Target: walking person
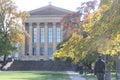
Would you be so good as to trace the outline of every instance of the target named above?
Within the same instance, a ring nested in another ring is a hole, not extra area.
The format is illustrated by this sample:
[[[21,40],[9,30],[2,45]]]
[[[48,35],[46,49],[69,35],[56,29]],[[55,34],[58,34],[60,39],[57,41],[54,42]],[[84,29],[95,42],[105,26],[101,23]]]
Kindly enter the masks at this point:
[[[78,69],[80,74],[83,74],[83,64],[81,63],[78,64]]]
[[[105,70],[105,64],[104,59],[103,61],[101,54],[100,56],[99,54],[98,59],[95,64],[94,67],[94,73],[97,77],[98,80],[104,80]]]

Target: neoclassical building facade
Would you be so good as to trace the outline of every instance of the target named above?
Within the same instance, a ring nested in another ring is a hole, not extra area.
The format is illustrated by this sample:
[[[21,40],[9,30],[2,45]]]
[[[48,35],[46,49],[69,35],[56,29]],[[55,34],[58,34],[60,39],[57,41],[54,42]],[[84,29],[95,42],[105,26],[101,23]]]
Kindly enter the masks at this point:
[[[22,46],[20,50],[19,56],[19,60],[49,60],[53,59],[53,54],[56,49],[56,47],[63,39],[63,35],[62,30],[63,26],[62,23],[60,23],[61,20],[64,15],[73,12],[65,9],[64,9],[56,7],[52,5],[50,5],[40,8],[30,11],[30,16],[24,24],[25,24],[25,28],[29,34],[30,34],[32,39],[31,40],[29,43],[25,37],[25,42]]]

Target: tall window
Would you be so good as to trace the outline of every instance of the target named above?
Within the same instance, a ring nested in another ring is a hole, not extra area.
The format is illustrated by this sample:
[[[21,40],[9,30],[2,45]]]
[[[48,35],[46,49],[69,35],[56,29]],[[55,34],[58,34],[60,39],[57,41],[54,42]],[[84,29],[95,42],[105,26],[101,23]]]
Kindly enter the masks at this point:
[[[28,43],[26,36],[25,39],[25,55],[28,55],[29,53],[29,41]],[[25,23],[25,28],[28,33],[29,33],[29,29],[30,27],[29,23]]]
[[[53,53],[53,48],[48,48],[48,55],[52,55]]]
[[[54,28],[50,27],[48,29],[48,41],[50,44],[53,40],[53,29]]]
[[[37,28],[33,28],[33,42],[36,43],[37,41]]]
[[[40,28],[40,42],[43,43],[44,43],[45,39],[43,38],[45,38],[44,33],[45,35],[45,31],[44,28]]]
[[[40,55],[44,55],[44,48],[40,48]]]
[[[57,30],[56,35],[57,42],[60,42],[61,40],[61,28],[59,27],[55,28],[57,29],[56,32]]]
[[[33,48],[33,56],[36,56],[37,53],[36,48]]]

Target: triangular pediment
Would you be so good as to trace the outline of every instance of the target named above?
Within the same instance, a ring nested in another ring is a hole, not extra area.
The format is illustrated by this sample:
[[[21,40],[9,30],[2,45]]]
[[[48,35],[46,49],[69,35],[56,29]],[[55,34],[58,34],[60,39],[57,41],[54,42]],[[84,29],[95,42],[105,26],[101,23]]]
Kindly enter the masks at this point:
[[[72,11],[61,8],[55,6],[49,5],[44,7],[43,7],[30,11],[30,15],[64,15],[68,13],[71,13]]]

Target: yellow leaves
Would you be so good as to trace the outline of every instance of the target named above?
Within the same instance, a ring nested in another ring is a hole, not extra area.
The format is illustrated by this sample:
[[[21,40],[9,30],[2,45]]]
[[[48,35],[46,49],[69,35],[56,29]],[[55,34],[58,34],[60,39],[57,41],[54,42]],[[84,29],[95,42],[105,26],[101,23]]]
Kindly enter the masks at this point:
[[[17,6],[11,1],[13,0],[0,0],[0,4],[1,8],[0,6],[0,11],[2,15],[3,21],[2,19],[3,22],[1,23],[5,23],[1,26],[5,26],[3,30],[9,29],[8,30],[7,34],[8,33],[9,33],[11,41],[11,42],[14,41],[21,45],[21,43],[22,45],[24,41],[24,37],[27,37],[28,40],[30,40],[30,36],[26,31],[23,25],[23,24],[26,20],[29,15],[28,12],[24,11],[19,11],[17,10]]]
[[[19,18],[18,13],[18,11],[13,9],[11,12],[13,18],[14,16],[16,20],[17,19]]]
[[[6,55],[13,53],[11,52],[15,50],[15,49],[12,43],[14,43],[14,42],[19,45],[22,45],[24,42],[24,37],[27,36],[28,36],[28,34],[25,30],[23,24],[23,23],[26,19],[28,17],[28,13],[24,11],[17,11],[17,7],[16,6],[12,1],[13,0],[0,0],[0,19],[1,17],[0,24],[1,22],[0,27],[1,29],[4,34],[0,34],[0,35],[4,35],[5,36],[1,38],[4,38],[1,40],[1,44],[2,42],[4,45],[5,46],[1,45],[0,46],[5,52],[2,52],[2,54],[8,54]],[[7,44],[4,44],[5,43]]]
[[[24,42],[24,35],[22,34],[18,34],[14,35],[16,36],[16,42],[20,45],[22,45]]]
[[[58,51],[55,52],[54,57],[56,57],[56,58],[66,58],[66,57],[70,57],[71,59],[77,61],[77,60],[83,59],[85,55],[84,55],[84,53],[82,53],[82,52],[80,53],[80,49],[79,48],[81,47],[79,46],[80,41],[83,39],[83,36],[82,35],[78,35],[77,33],[73,33],[71,37],[67,42],[65,42],[64,44],[62,44],[63,47],[59,49]],[[82,55],[83,58],[80,58],[79,56]],[[77,56],[78,56],[78,57]],[[77,57],[77,58],[76,58]],[[79,59],[80,58],[80,59]]]
[[[91,13],[87,15],[85,19],[90,20],[93,18],[94,14],[95,13]]]
[[[114,45],[118,45],[116,44],[120,43],[120,34],[118,34],[114,35],[115,36],[111,39],[111,43]]]
[[[120,21],[120,8],[118,8],[119,6],[116,7],[115,3],[113,6],[112,2],[109,2],[109,0],[107,0],[108,2],[104,4],[104,3],[99,7],[98,11],[97,11],[93,13],[88,14],[84,19],[85,19],[85,22],[83,22],[82,27],[83,29],[81,30],[88,32],[89,34],[90,35],[85,38],[82,37],[84,36],[78,34],[74,32],[71,32],[72,29],[68,30],[70,31],[69,34],[72,34],[71,38],[66,42],[63,44],[63,48],[58,51],[61,51],[57,54],[60,56],[64,57],[69,56],[76,61],[78,61],[86,57],[89,54],[86,52],[93,51],[97,51],[104,55],[110,55],[112,56],[120,52]],[[106,0],[102,0],[103,3]]]
[[[17,29],[13,27],[10,27],[10,37],[11,41],[16,42],[21,45],[22,44],[24,43],[24,35],[22,31],[19,30],[21,29]]]
[[[63,58],[67,56],[64,52],[56,51],[53,56],[57,58]]]
[[[29,42],[31,40],[31,36],[28,34],[23,25],[19,24],[18,23],[16,27],[12,26],[10,28],[10,37],[11,41],[16,42],[20,45],[22,45],[24,42],[25,36]]]
[[[71,39],[75,41],[73,42],[77,42],[79,41],[84,37],[81,35],[76,34],[78,33],[73,33],[72,36],[72,38]]]
[[[103,54],[105,54],[114,55],[118,53],[118,50],[120,50],[119,47],[120,45],[118,45],[120,42],[120,25],[119,23],[120,19],[119,14],[120,16],[120,10],[119,10],[120,8],[116,7],[118,5],[116,4],[115,3],[116,0],[110,0],[115,2],[111,2],[108,0],[104,5],[104,3],[102,4],[96,13],[97,13],[99,14],[93,15],[97,18],[97,20],[94,25],[93,27],[92,24],[89,26],[92,26],[92,31],[90,35],[90,36],[94,36],[95,40],[91,43],[95,43],[98,50],[100,52]],[[98,16],[99,15],[99,18],[96,17],[96,15]],[[102,0],[102,2],[106,1],[104,0]],[[92,21],[91,19],[92,23],[95,23]]]
[[[24,23],[29,15],[28,12],[24,11],[19,11],[18,15],[21,19]]]
[[[118,34],[116,38],[116,42],[120,42],[120,34]]]
[[[120,52],[120,41],[117,42],[117,41],[113,39],[111,40],[111,39],[106,41],[100,45],[98,45],[98,50],[101,54],[108,55],[112,56],[118,54],[116,53]],[[120,37],[119,36],[116,37],[119,41]]]
[[[84,27],[84,31],[89,32],[95,24],[95,23],[101,19],[102,15],[102,10],[100,9],[98,9],[98,11],[88,14],[85,18],[85,21],[83,25]],[[86,21],[87,21],[87,22],[86,23]]]
[[[112,56],[118,53],[117,52],[116,50],[108,50],[109,52],[107,54]]]
[[[99,8],[103,11],[105,11],[109,9],[111,5],[112,4],[105,4],[107,5],[103,5]]]
[[[106,7],[111,5],[113,2],[114,1],[116,0],[101,0],[101,2],[100,7],[105,6],[106,6]],[[103,8],[105,10],[108,8]]]
[[[12,13],[12,17],[13,17],[17,20],[15,21],[20,20],[22,20],[20,21],[25,22],[29,15],[29,13],[25,11],[18,11],[13,9],[11,12]]]

